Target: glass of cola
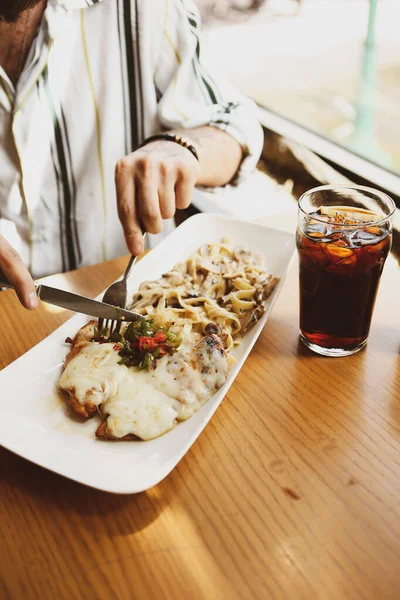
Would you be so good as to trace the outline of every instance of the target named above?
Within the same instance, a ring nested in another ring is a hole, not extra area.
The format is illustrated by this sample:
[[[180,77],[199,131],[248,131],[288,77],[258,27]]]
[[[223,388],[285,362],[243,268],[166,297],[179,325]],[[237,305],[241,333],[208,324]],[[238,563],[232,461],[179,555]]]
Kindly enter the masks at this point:
[[[361,350],[367,342],[378,286],[386,258],[391,247],[393,218],[396,207],[392,199],[386,194],[368,187],[338,185],[317,187],[305,193],[300,199],[296,242],[299,255],[300,281],[300,337],[304,344],[316,353],[328,356],[346,356]]]

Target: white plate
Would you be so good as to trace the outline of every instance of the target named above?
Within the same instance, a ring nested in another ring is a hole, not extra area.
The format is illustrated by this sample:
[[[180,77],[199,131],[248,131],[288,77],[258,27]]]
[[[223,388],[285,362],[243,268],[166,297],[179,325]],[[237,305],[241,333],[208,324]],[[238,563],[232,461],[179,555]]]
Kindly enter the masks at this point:
[[[77,314],[36,346],[0,373],[0,445],[37,464],[76,481],[105,491],[117,493],[134,493],[146,490],[158,483],[171,471],[197,438],[225,396],[266,322],[283,283],[294,249],[293,235],[288,233],[219,215],[201,214],[188,219],[134,267],[129,283],[130,295],[143,280],[156,278],[173,267],[174,263],[184,260],[202,244],[219,241],[222,236],[229,236],[237,244],[262,254],[268,272],[280,277],[281,281],[271,296],[266,313],[257,325],[246,335],[235,353],[238,362],[230,368],[226,383],[191,419],[177,425],[175,429],[154,440],[116,443],[96,440],[93,434],[98,424],[96,418],[83,423],[69,416],[55,392],[68,346],[64,342],[66,337],[73,336],[88,318]]]

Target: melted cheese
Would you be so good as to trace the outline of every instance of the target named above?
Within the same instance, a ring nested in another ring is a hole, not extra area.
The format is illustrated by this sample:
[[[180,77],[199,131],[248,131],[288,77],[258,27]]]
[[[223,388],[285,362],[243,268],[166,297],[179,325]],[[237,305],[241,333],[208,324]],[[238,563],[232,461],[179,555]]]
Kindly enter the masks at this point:
[[[59,384],[62,389],[75,396],[81,404],[90,403],[98,406],[116,394],[120,383],[124,377],[124,371],[118,363],[120,359],[119,355],[113,348],[114,344],[107,343],[103,344],[92,343],[85,346],[80,353],[71,360],[64,371],[60,379]]]
[[[126,374],[119,386],[117,394],[109,400],[103,408],[105,413],[109,415],[107,425],[110,432],[117,437],[122,437],[128,434],[132,433],[145,440],[157,437],[171,429],[177,421],[185,420],[193,415],[211,396],[203,382],[200,371],[192,367],[187,361],[191,357],[192,347],[183,344],[172,357],[166,356],[161,359],[157,360],[157,368],[152,371],[138,371],[134,369],[124,367]]]
[[[69,362],[60,380],[60,386],[74,395],[82,405],[88,402],[98,405],[102,404],[103,413],[108,415],[107,426],[110,433],[117,437],[123,437],[128,434],[134,434],[145,440],[155,438],[172,429],[176,421],[188,419],[208,400],[223,382],[226,376],[226,371],[205,376],[195,359],[193,343],[188,337],[174,355],[157,360],[157,368],[152,371],[141,371],[118,364],[120,357],[111,344],[103,344],[91,343]],[[226,360],[223,356],[223,363],[226,368]]]
[[[140,372],[124,367],[126,376],[120,385],[117,394],[104,405],[104,412],[109,414],[107,421],[107,426],[110,433],[117,437],[122,437],[131,433],[145,440],[151,439],[159,436],[172,428],[176,422],[179,409],[179,402],[166,394],[155,389],[147,372]]]

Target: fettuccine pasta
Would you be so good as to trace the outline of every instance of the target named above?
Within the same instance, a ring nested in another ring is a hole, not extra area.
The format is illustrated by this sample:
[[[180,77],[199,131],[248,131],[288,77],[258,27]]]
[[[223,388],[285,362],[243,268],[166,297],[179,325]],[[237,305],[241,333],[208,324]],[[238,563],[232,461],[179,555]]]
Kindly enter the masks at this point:
[[[159,323],[172,323],[175,329],[191,329],[191,333],[200,338],[205,332],[206,325],[210,323],[219,324],[222,329],[221,337],[227,352],[231,351],[240,338],[264,313],[267,299],[277,284],[278,279],[267,273],[263,267],[261,257],[255,253],[233,246],[230,240],[223,238],[221,242],[203,245],[184,262],[178,264],[170,271],[157,280],[143,282],[134,297],[131,309],[155,319]]]

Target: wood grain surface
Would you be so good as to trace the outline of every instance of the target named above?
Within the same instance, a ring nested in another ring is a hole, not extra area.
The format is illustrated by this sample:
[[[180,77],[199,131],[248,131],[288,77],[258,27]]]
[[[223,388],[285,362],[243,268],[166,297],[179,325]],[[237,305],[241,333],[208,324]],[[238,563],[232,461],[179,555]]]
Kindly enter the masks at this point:
[[[298,342],[297,264],[293,266],[265,330],[218,411],[186,456],[165,480],[147,492],[132,496],[110,495],[84,487],[38,467],[1,448],[0,453],[0,532],[1,538],[0,599],[141,599],[211,599],[398,600],[400,596],[400,313],[399,308],[400,279],[398,265],[391,257],[386,265],[367,349],[356,355],[338,360],[314,356]],[[13,291],[0,293],[0,367],[5,366],[42,339],[69,316],[65,311],[55,312],[44,305],[33,315],[18,306]],[[54,284],[94,296],[121,273],[126,261],[121,259],[52,279]]]

